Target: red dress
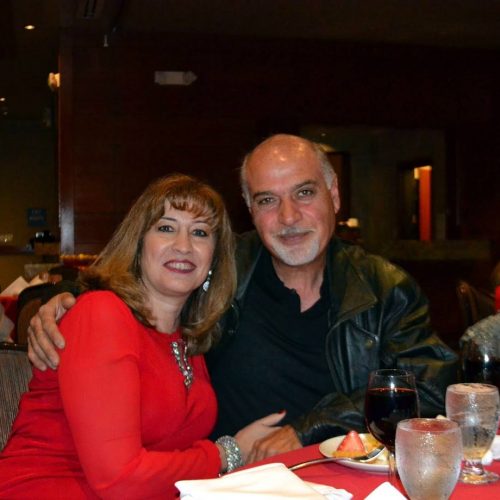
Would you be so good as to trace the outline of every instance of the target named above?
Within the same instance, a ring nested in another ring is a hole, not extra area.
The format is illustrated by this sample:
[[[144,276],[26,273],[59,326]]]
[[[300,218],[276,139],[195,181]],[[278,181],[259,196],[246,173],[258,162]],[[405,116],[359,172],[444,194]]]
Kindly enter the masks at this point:
[[[60,352],[61,362],[58,371],[34,369],[29,392],[23,396],[10,439],[0,457],[0,499],[116,498],[125,499],[175,498],[177,493],[174,482],[180,479],[216,477],[220,467],[218,448],[205,438],[214,426],[216,415],[216,401],[202,355],[190,357],[194,378],[188,390],[171,349],[171,342],[180,340],[180,333],[162,334],[139,323],[124,302],[111,292],[98,291],[84,294],[62,320],[60,328],[66,339],[66,347]]]

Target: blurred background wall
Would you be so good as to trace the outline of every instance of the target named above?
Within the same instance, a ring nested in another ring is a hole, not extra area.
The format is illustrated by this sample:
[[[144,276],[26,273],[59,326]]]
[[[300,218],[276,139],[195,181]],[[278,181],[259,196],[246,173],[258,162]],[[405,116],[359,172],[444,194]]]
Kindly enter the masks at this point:
[[[342,172],[344,201],[341,219],[356,218],[360,223],[361,244],[392,259],[413,273],[430,298],[434,327],[453,342],[460,331],[454,286],[459,277],[485,286],[491,266],[500,259],[500,53],[500,3],[463,0],[432,2],[375,0],[359,3],[330,0],[280,0],[248,2],[244,0],[43,0],[5,0],[0,23],[0,234],[13,234],[12,242],[0,245],[0,287],[22,272],[22,263],[39,258],[24,249],[37,230],[47,229],[60,238],[62,253],[98,253],[136,196],[156,177],[176,171],[197,175],[221,191],[228,205],[236,231],[251,229],[251,222],[240,196],[237,170],[245,154],[269,134],[282,132],[300,134],[326,145]],[[401,223],[401,214],[408,206],[401,180],[412,167],[432,164],[431,241],[420,241]],[[154,80],[156,71],[195,74],[189,85],[161,85]],[[47,227],[39,228],[27,224],[27,208],[45,208]],[[60,85],[47,86],[48,72],[60,74]],[[24,29],[31,21],[38,25],[33,31]]]

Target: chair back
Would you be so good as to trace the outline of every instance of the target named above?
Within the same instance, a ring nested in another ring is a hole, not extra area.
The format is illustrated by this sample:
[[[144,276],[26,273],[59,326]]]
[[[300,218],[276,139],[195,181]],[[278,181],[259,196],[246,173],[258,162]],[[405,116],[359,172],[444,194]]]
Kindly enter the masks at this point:
[[[16,340],[18,344],[27,344],[28,330],[31,318],[37,313],[40,306],[46,302],[54,288],[53,283],[44,283],[38,285],[27,287],[19,294],[17,304],[17,314],[16,329],[17,335]]]
[[[31,365],[28,359],[26,346],[20,346],[16,344],[4,343],[0,343],[0,450],[3,448],[10,434],[12,423],[18,411],[19,402],[22,394],[28,389],[28,384],[32,375]]]
[[[463,280],[460,280],[457,285],[456,291],[462,315],[463,323],[463,330],[476,323],[480,320],[496,313],[495,300],[494,295],[490,292],[476,287]]]
[[[490,278],[490,284],[493,289],[496,289],[499,285],[500,287],[500,262],[498,262],[491,273]]]

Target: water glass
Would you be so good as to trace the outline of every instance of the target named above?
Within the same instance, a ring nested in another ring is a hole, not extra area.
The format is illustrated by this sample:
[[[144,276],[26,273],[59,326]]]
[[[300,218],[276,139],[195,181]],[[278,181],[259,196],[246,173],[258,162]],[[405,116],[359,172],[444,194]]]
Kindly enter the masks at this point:
[[[398,473],[408,496],[412,500],[445,500],[449,498],[459,478],[462,455],[462,438],[460,428],[456,422],[444,419],[415,418],[402,421],[398,423],[396,433],[396,458]]]
[[[476,382],[494,385],[500,390],[500,314],[487,317],[468,328],[466,332],[460,340],[463,382],[470,383]]]
[[[451,384],[447,389],[446,396],[446,413],[448,418],[458,423],[461,429],[462,436],[464,465],[459,479],[464,483],[473,484],[482,484],[497,481],[500,477],[492,472],[484,470],[481,460],[485,453],[489,450],[497,431],[500,411],[499,393],[497,387],[488,384],[474,383]]]

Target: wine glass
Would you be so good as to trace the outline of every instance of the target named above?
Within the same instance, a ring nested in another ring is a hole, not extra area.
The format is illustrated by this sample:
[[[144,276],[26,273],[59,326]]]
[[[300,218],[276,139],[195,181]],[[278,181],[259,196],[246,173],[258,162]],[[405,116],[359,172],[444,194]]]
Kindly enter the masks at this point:
[[[474,383],[463,383],[448,386],[446,393],[446,412],[448,418],[458,423],[462,431],[464,465],[459,479],[464,483],[473,484],[483,484],[497,481],[500,477],[493,472],[484,470],[481,459],[491,446],[497,430],[500,411],[499,393],[497,387],[488,384]]]
[[[500,338],[498,326],[498,319],[491,317],[481,321],[469,328],[461,340],[461,357],[463,382],[480,382],[495,385],[500,391]]]
[[[398,473],[408,496],[411,500],[448,499],[452,492],[459,478],[462,456],[463,452],[461,430],[457,423],[446,419],[415,418],[398,422],[395,441]]]
[[[393,484],[397,484],[396,478],[395,445],[396,425],[402,420],[419,417],[419,405],[414,374],[405,370],[393,369],[380,369],[370,373],[365,400],[365,421],[368,429],[375,438],[386,446],[389,452],[389,481]]]

